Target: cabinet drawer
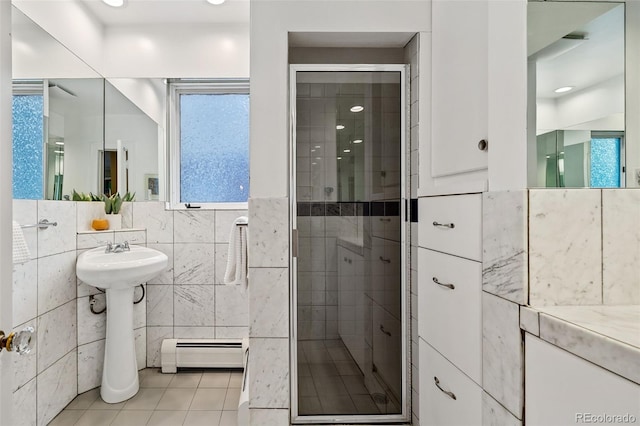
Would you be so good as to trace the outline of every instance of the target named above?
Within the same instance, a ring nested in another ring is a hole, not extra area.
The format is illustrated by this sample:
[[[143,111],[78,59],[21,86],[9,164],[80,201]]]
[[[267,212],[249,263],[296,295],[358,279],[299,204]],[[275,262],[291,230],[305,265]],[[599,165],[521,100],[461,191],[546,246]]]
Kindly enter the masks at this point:
[[[424,425],[453,426],[474,426],[482,424],[482,389],[466,376],[422,339],[419,339],[419,379],[420,423]],[[444,392],[452,392],[451,396]]]
[[[392,391],[397,398],[401,397],[402,348],[401,327],[401,322],[380,306],[375,303],[373,305],[373,321],[372,325],[373,337],[373,350],[372,359],[379,376]]]
[[[482,267],[481,263],[425,249],[419,248],[418,256],[419,270],[418,310],[421,316],[418,327],[418,334],[478,384],[482,384],[482,321],[481,300],[482,290],[481,281]]]
[[[482,261],[482,194],[470,194],[451,196],[429,197],[419,199],[419,246],[436,250],[478,261]]]

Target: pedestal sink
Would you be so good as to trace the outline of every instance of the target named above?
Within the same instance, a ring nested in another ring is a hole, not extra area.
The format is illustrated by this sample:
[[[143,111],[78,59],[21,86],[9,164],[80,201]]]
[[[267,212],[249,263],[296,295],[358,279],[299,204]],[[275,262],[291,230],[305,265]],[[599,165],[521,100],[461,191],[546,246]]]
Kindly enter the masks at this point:
[[[139,386],[133,327],[133,293],[136,286],[144,283],[158,274],[166,268],[169,259],[165,254],[150,248],[132,245],[117,245],[116,249],[101,247],[86,251],[78,257],[76,271],[78,278],[87,284],[106,290],[107,318],[104,364],[101,391],[101,398],[108,403],[117,403],[130,398],[138,392]]]

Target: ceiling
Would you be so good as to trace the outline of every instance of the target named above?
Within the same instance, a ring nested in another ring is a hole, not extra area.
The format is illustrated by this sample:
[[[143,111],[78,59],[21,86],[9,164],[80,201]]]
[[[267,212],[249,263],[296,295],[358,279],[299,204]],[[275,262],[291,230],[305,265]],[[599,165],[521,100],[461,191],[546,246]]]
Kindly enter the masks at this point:
[[[620,75],[624,74],[624,5],[617,3],[536,2],[528,2],[528,52],[531,58],[536,57],[537,98],[556,98],[564,95],[554,93],[555,89],[564,86],[572,86],[576,88],[571,93],[588,88]],[[562,37],[570,33],[585,34],[585,41],[562,40]]]
[[[250,0],[227,0],[221,5],[212,5],[203,0],[125,0],[125,6],[118,8],[109,6],[99,0],[80,0],[97,20],[107,26],[129,25],[176,24],[238,23],[249,24]]]

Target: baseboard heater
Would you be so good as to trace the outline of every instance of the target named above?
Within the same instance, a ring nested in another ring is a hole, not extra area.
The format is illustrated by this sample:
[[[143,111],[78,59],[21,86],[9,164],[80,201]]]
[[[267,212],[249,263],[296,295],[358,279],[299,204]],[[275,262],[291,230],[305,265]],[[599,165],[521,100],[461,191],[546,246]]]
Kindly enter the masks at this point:
[[[161,365],[162,373],[176,373],[178,367],[187,368],[243,368],[243,361],[244,355],[242,339],[164,339],[161,346]]]

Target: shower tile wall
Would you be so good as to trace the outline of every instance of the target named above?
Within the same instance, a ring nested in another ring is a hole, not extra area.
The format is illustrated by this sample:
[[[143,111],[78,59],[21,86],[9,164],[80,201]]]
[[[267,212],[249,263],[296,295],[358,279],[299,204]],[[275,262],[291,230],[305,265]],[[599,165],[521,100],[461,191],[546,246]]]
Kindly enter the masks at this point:
[[[419,426],[419,367],[418,362],[419,358],[418,347],[418,312],[417,308],[418,294],[418,263],[417,259],[418,247],[418,222],[410,222],[410,257],[408,274],[409,280],[407,288],[410,293],[410,317],[411,343],[409,359],[409,364],[411,371],[410,377],[412,422],[413,426]],[[419,56],[420,48],[418,34],[405,46],[405,63],[410,64],[410,96],[409,100],[410,106],[410,129],[408,133],[407,142],[409,157],[407,162],[409,166],[408,177],[410,184],[410,198],[415,199],[417,195],[419,178],[419,158],[418,154],[419,142],[419,116],[418,112],[419,90]]]
[[[248,292],[243,286],[228,286],[223,284],[230,231],[233,221],[239,216],[247,216],[247,210],[225,210],[177,211],[165,210],[163,202],[135,202],[133,206],[133,227],[147,229],[147,245],[164,253],[169,257],[169,263],[165,271],[147,283],[146,366],[151,367],[160,367],[160,349],[163,338],[240,338],[248,336]]]

